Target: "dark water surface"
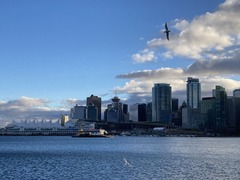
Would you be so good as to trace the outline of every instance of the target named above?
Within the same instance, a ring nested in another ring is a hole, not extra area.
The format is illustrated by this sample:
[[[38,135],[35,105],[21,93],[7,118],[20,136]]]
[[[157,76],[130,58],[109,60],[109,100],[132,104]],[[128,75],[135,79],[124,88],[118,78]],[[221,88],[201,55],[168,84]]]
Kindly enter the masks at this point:
[[[216,138],[172,137],[119,137],[94,139],[65,137],[51,137],[32,136],[30,137],[0,137],[0,179],[82,179],[113,179],[117,180],[134,179],[208,179],[240,179],[240,138]]]

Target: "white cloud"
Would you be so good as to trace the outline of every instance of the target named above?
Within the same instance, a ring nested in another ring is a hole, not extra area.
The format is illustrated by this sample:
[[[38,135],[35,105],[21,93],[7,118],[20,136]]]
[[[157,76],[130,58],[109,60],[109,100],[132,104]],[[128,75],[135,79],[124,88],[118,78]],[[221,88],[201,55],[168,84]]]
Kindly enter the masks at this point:
[[[174,28],[180,31],[181,31],[187,28],[190,24],[188,21],[183,19],[183,20],[176,19],[174,22],[175,23]]]
[[[51,103],[49,100],[37,98],[25,97],[20,97],[22,98],[6,101],[1,101],[0,104],[0,126],[4,121],[4,123],[9,122],[13,119],[37,118],[44,118],[49,119],[60,118],[60,115],[64,113],[64,114],[68,112],[58,108],[50,108],[49,105]]]
[[[149,40],[147,44],[148,48],[159,48],[163,47],[167,49],[167,52],[164,53],[167,57],[182,56],[193,59],[206,59],[209,52],[221,51],[227,48],[236,48],[233,46],[239,45],[240,25],[239,11],[240,7],[240,1],[227,0],[225,3],[221,4],[216,12],[204,14],[195,18],[190,22],[184,19],[182,20],[176,20],[172,22],[170,27],[172,30],[170,36],[170,41],[164,40],[166,39],[156,38]]]
[[[1,110],[6,109],[13,109],[19,111],[25,111],[33,109],[40,109],[49,110],[49,107],[46,105],[50,102],[48,100],[36,98],[32,98],[23,96],[23,97],[20,98],[15,100],[11,100],[6,102],[2,101],[0,104]]]
[[[152,85],[151,82],[141,81],[134,80],[130,80],[128,83],[127,81],[123,87],[116,87],[115,90],[117,90],[118,93],[126,93],[131,94],[133,93],[148,94],[149,90],[149,89],[151,86]],[[146,92],[148,93],[145,93]]]
[[[72,98],[68,98],[70,99],[67,99],[63,101],[62,100],[62,104],[66,107],[72,107],[76,105],[76,104],[81,105],[84,103],[85,103],[85,102],[78,99]]]
[[[117,78],[130,79],[147,79],[152,78],[150,79],[158,80],[160,76],[161,77],[166,79],[166,80],[170,79],[174,79],[177,76],[181,76],[184,71],[183,69],[179,68],[159,68],[161,69],[151,70],[144,70],[133,72],[128,73],[119,75],[118,74]]]
[[[132,57],[136,63],[142,63],[154,61],[156,59],[154,51],[152,51],[148,49],[144,49],[144,50],[138,53],[132,55]]]

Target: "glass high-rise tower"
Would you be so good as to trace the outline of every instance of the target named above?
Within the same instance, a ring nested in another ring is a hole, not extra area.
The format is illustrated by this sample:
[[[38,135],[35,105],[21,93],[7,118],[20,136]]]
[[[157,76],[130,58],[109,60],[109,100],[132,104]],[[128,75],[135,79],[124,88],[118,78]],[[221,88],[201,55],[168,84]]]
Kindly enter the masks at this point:
[[[221,86],[216,86],[215,90],[213,91],[213,95],[216,99],[215,104],[216,102],[215,108],[216,120],[215,124],[216,126],[216,130],[219,131],[224,131],[227,126],[227,94],[225,90],[226,89]]]
[[[157,122],[170,123],[172,119],[172,103],[171,92],[171,88],[170,84],[160,83],[156,83],[158,84],[154,84],[154,86],[152,89],[152,120],[153,122]]]
[[[201,97],[201,84],[199,83],[199,79],[190,77],[188,77],[187,84],[187,103],[188,107],[189,107],[193,109],[199,109],[199,105]]]
[[[87,105],[92,104],[96,107],[97,107],[98,114],[97,118],[98,116],[98,121],[101,121],[101,98],[97,96],[92,95],[89,97],[87,97],[86,105],[89,106]]]
[[[236,97],[240,98],[240,87],[239,89],[235,89],[233,92],[233,96]]]

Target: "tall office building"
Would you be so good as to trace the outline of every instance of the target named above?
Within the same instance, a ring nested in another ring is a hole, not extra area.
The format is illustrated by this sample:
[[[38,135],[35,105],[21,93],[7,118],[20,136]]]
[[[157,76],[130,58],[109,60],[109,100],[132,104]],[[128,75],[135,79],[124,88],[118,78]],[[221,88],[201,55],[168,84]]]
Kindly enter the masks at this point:
[[[123,114],[123,122],[129,122],[129,118],[128,105],[127,104],[123,104],[123,110],[122,108]]]
[[[61,126],[64,126],[65,124],[69,119],[68,115],[64,114],[62,114],[61,117]]]
[[[213,95],[216,99],[216,104],[215,108],[216,118],[215,124],[216,126],[216,130],[222,132],[226,130],[227,124],[227,95],[225,90],[226,89],[220,86],[216,86],[216,87],[213,91]]]
[[[94,104],[95,108],[96,106],[98,110],[98,116],[97,116],[99,121],[101,121],[101,98],[97,96],[92,95],[89,97],[87,97],[87,100],[86,105],[88,106],[90,104]]]
[[[130,120],[134,122],[138,122],[138,105],[140,104],[137,103],[135,104],[133,104],[129,106],[129,110],[130,114],[129,119]]]
[[[141,103],[143,104],[138,104],[138,122],[143,122],[147,121],[147,109],[145,108],[147,108],[145,103]]]
[[[128,105],[127,104],[123,104],[123,112],[124,114],[128,114]]]
[[[199,105],[201,97],[201,84],[199,83],[199,79],[190,77],[188,77],[187,83],[186,87],[187,85],[187,103],[188,107],[189,107],[193,109],[199,109]]]
[[[233,92],[233,96],[236,97],[240,98],[240,89],[235,89]]]
[[[215,97],[204,97],[200,102],[200,108],[201,116],[201,120],[204,125],[204,126],[207,131],[210,130],[214,130],[216,125],[215,124],[215,118],[216,120],[215,113],[215,108],[216,110],[215,105],[216,105],[215,101],[216,103]]]
[[[172,110],[173,112],[177,112],[178,110],[178,99],[176,98],[172,98]]]
[[[98,109],[93,103],[89,103],[87,107],[87,119],[93,121],[97,121],[98,119]]]
[[[172,118],[172,113],[171,115],[172,109],[172,103],[171,92],[171,88],[170,84],[160,83],[156,83],[158,84],[154,84],[154,86],[152,89],[152,121],[155,122],[170,123]]]
[[[178,114],[179,114],[178,111],[179,107],[178,109],[178,99],[176,98],[172,98],[172,123],[174,124],[178,124],[179,119]]]
[[[70,114],[71,119],[85,120],[87,116],[87,107],[85,106],[81,106],[78,105],[74,106],[72,109],[71,107]]]
[[[240,108],[240,98],[238,97],[228,97],[227,103],[228,111],[228,131],[230,131],[230,133],[235,134],[240,134],[240,110],[239,112]]]
[[[147,103],[146,107],[146,111],[147,121],[150,122],[152,121],[152,102],[148,102],[150,103]]]
[[[124,118],[123,117],[123,105],[120,101],[120,100],[116,95],[113,99],[112,97],[112,104],[110,104],[108,105],[108,109],[105,110],[106,113],[105,116],[107,122],[123,122]]]

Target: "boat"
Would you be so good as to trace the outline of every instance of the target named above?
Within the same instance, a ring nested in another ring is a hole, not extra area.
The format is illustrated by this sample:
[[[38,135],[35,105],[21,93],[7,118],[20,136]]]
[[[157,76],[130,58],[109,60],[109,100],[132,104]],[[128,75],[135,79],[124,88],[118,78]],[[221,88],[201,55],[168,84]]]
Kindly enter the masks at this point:
[[[77,134],[72,136],[72,137],[77,138],[82,138],[80,137],[87,138],[108,138],[112,136],[108,135],[106,130],[102,129],[91,129],[89,130],[82,130],[78,131],[78,133]]]

